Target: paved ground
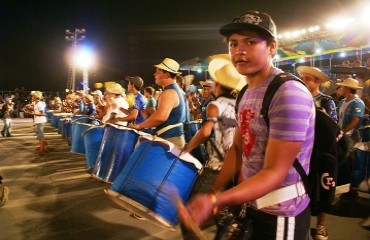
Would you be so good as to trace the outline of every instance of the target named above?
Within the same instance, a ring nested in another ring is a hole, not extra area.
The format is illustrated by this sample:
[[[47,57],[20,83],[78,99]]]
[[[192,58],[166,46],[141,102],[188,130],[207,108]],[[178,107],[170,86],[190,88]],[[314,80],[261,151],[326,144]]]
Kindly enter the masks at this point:
[[[178,227],[173,231],[154,224],[150,221],[141,221],[131,217],[129,212],[122,209],[108,198],[103,190],[109,186],[93,179],[87,174],[84,155],[72,153],[65,139],[53,128],[48,124],[46,128],[46,135],[49,142],[49,151],[43,156],[37,156],[34,151],[37,146],[30,119],[14,119],[13,138],[0,138],[0,173],[4,178],[4,185],[10,187],[10,198],[8,203],[0,209],[0,240],[34,240],[51,239],[56,240],[63,239],[118,239],[122,240],[129,239],[155,240],[166,239],[173,240],[182,238]],[[365,217],[370,216],[370,203],[368,194],[361,194],[360,198],[350,201],[338,200],[327,219],[330,239],[345,239],[366,240],[370,239],[370,232],[360,226]],[[214,235],[214,227],[210,227],[202,232],[211,240]],[[316,223],[312,217],[312,227]]]

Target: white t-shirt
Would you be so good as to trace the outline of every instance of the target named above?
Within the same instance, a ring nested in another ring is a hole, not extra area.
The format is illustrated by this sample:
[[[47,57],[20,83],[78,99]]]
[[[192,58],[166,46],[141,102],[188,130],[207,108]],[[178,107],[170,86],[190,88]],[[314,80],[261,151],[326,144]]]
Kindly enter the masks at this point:
[[[42,112],[45,114],[45,106],[46,106],[45,102],[41,101],[38,101],[34,106],[34,111],[36,114],[40,114]],[[44,123],[48,121],[47,120],[45,115],[44,116],[38,116],[34,115],[34,123],[36,124],[40,123]]]
[[[110,119],[111,113],[116,113],[116,118],[122,118],[128,116],[119,109],[121,108],[128,109],[129,107],[129,105],[127,101],[122,97],[119,97],[114,99],[114,103],[115,107],[109,106],[108,110],[105,116],[103,117],[102,122],[103,123]],[[117,122],[117,124],[125,126],[127,125],[127,124],[126,120],[125,122]]]

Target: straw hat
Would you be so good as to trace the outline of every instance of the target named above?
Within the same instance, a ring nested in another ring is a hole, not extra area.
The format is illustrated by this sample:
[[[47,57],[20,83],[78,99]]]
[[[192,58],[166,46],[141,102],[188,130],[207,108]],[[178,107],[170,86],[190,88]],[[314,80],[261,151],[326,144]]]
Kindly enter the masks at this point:
[[[305,73],[305,74],[309,74],[315,77],[320,80],[321,83],[323,83],[327,81],[329,81],[330,78],[319,69],[320,68],[305,66],[299,66],[296,70],[300,76]]]
[[[165,58],[162,62],[156,65],[153,65],[157,68],[170,72],[178,74],[179,74],[182,72],[178,72],[180,66],[179,63],[174,60],[169,58]]]
[[[107,91],[114,94],[119,94],[117,95],[124,93],[124,90],[120,84],[116,83],[112,83],[110,84],[106,87],[106,89]]]
[[[232,64],[230,60],[223,57],[219,57],[217,58],[213,58],[210,62],[208,68],[209,73],[212,78],[216,82],[225,87],[234,90],[241,90],[241,89],[246,83],[246,77],[238,73],[234,66]]]
[[[31,92],[32,96],[36,97],[38,99],[42,99],[42,92],[38,91],[33,91]]]
[[[214,82],[214,81],[209,79],[204,81],[199,81],[200,85],[201,83],[202,88],[207,87],[212,87],[212,86]]]
[[[361,89],[363,88],[359,86],[359,81],[355,79],[352,78],[348,78],[346,79],[342,82],[341,83],[337,83],[337,85],[342,86],[348,87],[352,89]]]

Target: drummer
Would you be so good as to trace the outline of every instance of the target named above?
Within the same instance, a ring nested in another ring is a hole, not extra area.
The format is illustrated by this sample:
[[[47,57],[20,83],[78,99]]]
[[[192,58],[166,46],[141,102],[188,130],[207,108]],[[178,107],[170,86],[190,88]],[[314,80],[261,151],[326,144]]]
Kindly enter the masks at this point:
[[[175,144],[178,148],[182,148],[185,146],[185,142],[183,122],[185,122],[185,114],[186,109],[185,104],[185,100],[180,88],[176,82],[176,75],[180,74],[179,69],[179,63],[174,60],[166,57],[161,63],[154,65],[156,68],[154,75],[155,79],[155,83],[163,88],[163,91],[158,100],[157,109],[151,116],[141,123],[132,125],[133,128],[139,130],[156,127],[154,134]]]
[[[115,119],[118,118],[122,118],[126,116],[128,116],[127,115],[119,110],[121,108],[129,109],[129,105],[128,103],[122,95],[123,93],[124,95],[124,90],[120,84],[116,83],[112,83],[106,87],[106,95],[107,111],[103,118],[102,119],[102,123],[114,123],[125,126],[127,125],[127,121],[120,121],[116,122]]]
[[[215,80],[210,83],[210,89],[212,93],[216,98],[216,99],[208,104],[206,111],[205,121],[200,129],[185,147],[184,150],[190,152],[211,137],[213,129],[215,133],[216,156],[210,160],[209,167],[215,170],[220,169],[226,152],[230,147],[232,143],[236,126],[235,101],[234,91],[240,91],[241,87],[245,84],[245,77],[237,73],[230,60],[220,57],[212,59],[208,67],[211,77]]]

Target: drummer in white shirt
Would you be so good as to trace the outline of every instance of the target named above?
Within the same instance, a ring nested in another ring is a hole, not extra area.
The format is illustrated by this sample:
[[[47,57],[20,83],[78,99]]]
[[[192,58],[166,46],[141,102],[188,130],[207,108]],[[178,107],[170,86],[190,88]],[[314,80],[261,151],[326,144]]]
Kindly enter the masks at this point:
[[[128,109],[129,105],[125,98],[123,97],[124,91],[124,90],[120,84],[116,83],[112,83],[106,87],[106,99],[107,105],[106,107],[108,108],[106,114],[102,119],[102,123],[114,123],[120,125],[126,126],[128,122],[124,121],[115,121],[116,118],[122,118],[127,116],[126,114],[119,110],[121,108]]]

